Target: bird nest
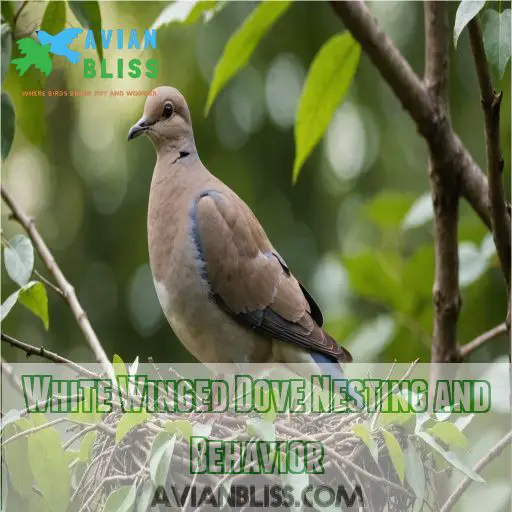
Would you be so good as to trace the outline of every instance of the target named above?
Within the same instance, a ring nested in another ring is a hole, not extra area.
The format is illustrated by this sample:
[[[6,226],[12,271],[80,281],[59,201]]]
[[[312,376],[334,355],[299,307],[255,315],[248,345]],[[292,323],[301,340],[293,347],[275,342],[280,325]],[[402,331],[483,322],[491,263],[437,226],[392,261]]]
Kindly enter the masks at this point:
[[[207,426],[209,439],[226,440],[252,440],[255,436],[246,425],[255,416],[232,413],[156,414],[132,429],[117,443],[115,433],[123,416],[119,409],[103,417],[103,428],[97,431],[89,461],[75,478],[73,505],[80,511],[102,510],[111,493],[121,485],[136,487],[138,498],[150,481],[155,470],[151,462],[153,444],[159,432],[165,432],[168,425],[179,424],[174,433],[175,440],[165,486],[174,486],[181,490],[199,485],[210,489],[214,495],[222,487],[229,493],[234,486],[250,482],[256,489],[255,500],[266,486],[283,485],[283,474],[243,475],[212,474],[190,475],[191,460],[190,437],[184,426]],[[362,436],[356,434],[358,424],[370,424],[371,418],[365,413],[354,412],[342,415],[320,414],[304,415],[285,414],[276,416],[272,421],[275,440],[313,439],[322,443],[325,451],[325,473],[321,475],[310,474],[307,481],[301,480],[301,485],[321,486],[339,489],[342,485],[348,496],[354,498],[352,507],[369,511],[397,511],[412,510],[417,498],[407,478],[401,477],[383,433],[376,427],[372,436],[375,445],[363,441]],[[392,433],[404,453],[413,441],[403,426],[386,425],[386,431]],[[423,448],[417,445],[416,449],[424,462],[427,494],[434,484],[435,470]],[[189,495],[181,504],[181,510],[213,510],[212,501],[194,507]],[[345,503],[330,510],[351,509]],[[226,509],[237,509],[227,503]],[[243,510],[253,510],[248,504]],[[303,510],[314,510],[306,505]]]

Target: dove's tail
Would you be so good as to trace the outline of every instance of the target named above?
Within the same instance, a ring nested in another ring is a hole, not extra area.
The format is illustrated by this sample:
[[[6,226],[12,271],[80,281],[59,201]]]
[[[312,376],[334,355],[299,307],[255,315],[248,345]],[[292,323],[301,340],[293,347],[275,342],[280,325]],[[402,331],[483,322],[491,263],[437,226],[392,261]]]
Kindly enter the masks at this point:
[[[24,74],[30,66],[32,64],[28,61],[27,57],[21,57],[23,58],[14,59],[11,61],[14,65],[15,63],[16,68],[19,73],[20,76],[23,76]]]
[[[80,53],[76,51],[68,50],[66,53],[66,57],[72,62],[70,63],[76,64],[79,62],[81,54]]]

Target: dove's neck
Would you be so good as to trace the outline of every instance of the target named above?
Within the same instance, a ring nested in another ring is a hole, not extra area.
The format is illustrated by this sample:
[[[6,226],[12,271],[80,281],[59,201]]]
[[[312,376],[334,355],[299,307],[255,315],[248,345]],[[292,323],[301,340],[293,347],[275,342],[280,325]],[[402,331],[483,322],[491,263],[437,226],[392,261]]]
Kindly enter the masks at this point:
[[[171,268],[176,248],[179,250],[189,238],[189,225],[187,221],[190,208],[194,200],[201,191],[207,188],[216,180],[202,164],[199,159],[194,146],[187,154],[187,148],[181,147],[158,152],[157,160],[152,179],[150,193],[148,211],[148,237],[151,268],[155,279],[160,282],[165,279]]]
[[[197,159],[197,152],[193,136],[190,135],[186,136],[180,136],[173,138],[160,139],[160,138],[152,139],[157,153],[157,161],[166,164],[172,164],[190,156]]]

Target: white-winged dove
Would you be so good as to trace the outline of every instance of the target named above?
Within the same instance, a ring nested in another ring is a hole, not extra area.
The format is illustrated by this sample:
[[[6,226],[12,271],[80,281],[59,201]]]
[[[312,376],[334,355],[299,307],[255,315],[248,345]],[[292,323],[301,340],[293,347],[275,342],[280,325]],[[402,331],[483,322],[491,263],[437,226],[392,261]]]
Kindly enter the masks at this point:
[[[343,377],[340,362],[352,361],[350,353],[338,344],[321,328],[323,321],[321,311],[310,295],[291,273],[283,259],[273,247],[251,209],[228,187],[208,171],[197,155],[189,109],[182,93],[171,87],[158,87],[147,99],[142,117],[129,131],[128,140],[144,134],[150,138],[156,150],[157,158],[150,190],[148,217],[149,257],[156,289],[161,305],[172,328],[185,347],[200,361],[206,363],[266,363],[281,362],[291,367],[296,363],[312,364],[335,377]]]

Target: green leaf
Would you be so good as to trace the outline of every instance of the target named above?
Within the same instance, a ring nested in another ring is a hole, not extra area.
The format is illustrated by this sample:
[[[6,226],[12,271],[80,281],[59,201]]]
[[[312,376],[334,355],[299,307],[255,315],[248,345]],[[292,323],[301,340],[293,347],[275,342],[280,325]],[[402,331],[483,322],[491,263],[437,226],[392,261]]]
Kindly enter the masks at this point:
[[[42,73],[36,72],[28,72],[21,76],[14,72],[8,72],[3,87],[3,91],[8,91],[15,107],[16,121],[16,130],[20,129],[30,143],[42,149],[45,143],[46,137],[46,119],[45,102],[46,98],[41,96],[31,97],[29,102],[22,92],[28,90],[39,90],[44,89],[45,85],[44,83],[45,77]],[[17,45],[12,48],[13,57],[19,58],[23,57]],[[2,127],[4,122],[5,111],[2,104]],[[2,153],[6,149],[2,138]],[[13,131],[14,129],[14,118],[13,120]]]
[[[432,436],[426,432],[420,431],[415,434],[428,444],[434,449],[450,464],[457,469],[465,474],[473,480],[478,482],[485,483],[485,480],[476,473],[468,466],[460,460],[460,459],[454,452],[450,451],[446,451],[442,446],[438,444]]]
[[[148,512],[151,508],[152,501],[155,495],[156,487],[152,481],[149,479],[144,483],[140,492],[137,499],[137,503],[136,512]]]
[[[272,26],[284,13],[291,5],[291,1],[281,1],[277,2],[270,0],[264,0],[254,9],[241,26],[231,37],[225,46],[224,51],[215,68],[213,78],[209,89],[208,96],[205,108],[205,115],[208,115],[211,107],[218,94],[229,80],[246,65],[258,44],[267,32]]]
[[[481,14],[481,24],[484,47],[489,61],[498,71],[500,78],[503,77],[506,68],[511,56],[511,9],[506,9],[500,14],[496,11],[492,9],[488,9]]]
[[[54,35],[58,33],[65,28],[66,20],[66,6],[65,2],[58,0],[51,0],[47,5],[41,25],[41,29],[49,33]]]
[[[1,92],[1,99],[1,154],[2,160],[6,159],[10,151],[14,137],[15,129],[15,109],[10,97],[6,92]]]
[[[398,228],[404,216],[411,206],[413,200],[408,194],[394,191],[382,191],[369,201],[365,206],[366,216],[377,225],[383,228]]]
[[[4,482],[5,486],[3,487],[4,491],[4,496],[6,495],[5,503],[4,504],[4,508],[2,508],[2,512],[14,511],[18,512],[22,512],[36,510],[40,510],[40,508],[31,509],[31,497],[22,497],[9,486],[7,482]],[[6,474],[6,472],[3,472],[2,475]]]
[[[2,432],[5,428],[8,425],[17,421],[21,418],[20,413],[20,411],[16,409],[10,409],[2,418],[0,424],[0,432]]]
[[[352,430],[365,444],[368,448],[374,460],[378,465],[378,447],[374,438],[373,438],[369,428],[365,423],[361,423],[352,425]]]
[[[406,287],[418,297],[430,300],[432,295],[432,288],[434,280],[435,268],[435,257],[433,245],[426,245],[419,248],[411,257],[408,261],[404,269],[403,276],[403,282]]]
[[[114,354],[113,359],[113,367],[115,376],[120,388],[126,390],[126,386],[124,380],[125,379],[117,379],[117,377],[124,377],[129,374],[125,364],[121,357],[117,354]]]
[[[29,463],[37,486],[42,493],[45,504],[51,512],[66,512],[68,508],[70,495],[70,475],[67,458],[58,432],[52,426],[28,435]],[[46,421],[43,415],[31,415],[35,427]]]
[[[96,44],[100,62],[103,57],[103,53],[101,33],[102,23],[99,2],[93,1],[68,0],[68,4],[73,13],[84,28],[92,30]]]
[[[446,444],[451,448],[455,447],[462,448],[466,448],[468,444],[468,439],[464,434],[457,426],[452,423],[448,422],[438,422],[428,429],[428,431],[433,434],[439,439]]]
[[[155,30],[173,23],[182,23],[186,25],[192,24],[209,17],[209,13],[216,8],[219,3],[225,3],[210,0],[202,1],[193,0],[188,2],[180,1],[171,3],[164,8],[150,28],[150,30]]]
[[[117,445],[128,433],[130,431],[137,426],[145,422],[150,418],[150,414],[146,411],[139,412],[133,412],[125,413],[121,418],[117,426],[116,430],[115,441]]]
[[[301,168],[327,129],[333,115],[346,93],[354,77],[359,62],[361,50],[360,45],[354,40],[348,31],[334,36],[325,43],[315,57],[309,69],[298,107],[295,125],[295,137],[296,151],[293,172],[293,182],[295,183],[299,175]]]
[[[456,17],[454,27],[454,44],[456,48],[460,34],[467,25],[483,8],[486,2],[485,0],[462,0],[460,3],[456,13]]]
[[[21,437],[9,443],[4,448],[5,461],[9,475],[11,484],[15,491],[22,497],[27,497],[32,491],[32,476],[28,462],[28,442],[27,437]],[[3,432],[3,439],[7,439],[20,432],[26,428],[20,428],[20,423],[16,422],[16,424],[12,423],[6,426]]]
[[[432,220],[434,215],[432,200],[430,192],[427,192],[416,199],[405,216],[402,222],[402,229],[405,230],[421,226]]]
[[[166,482],[168,473],[170,469],[171,462],[175,444],[176,437],[171,435],[167,432],[160,432],[155,438],[153,442],[149,457],[149,468],[151,479],[156,486],[164,486]]]
[[[82,440],[80,445],[79,458],[80,462],[88,462],[90,459],[92,454],[93,448],[94,443],[96,439],[97,433],[96,431],[91,431],[86,433]]]
[[[2,24],[1,27],[1,83],[3,84],[5,78],[8,72],[9,66],[11,60],[12,48],[12,43],[11,30],[7,24]],[[4,4],[2,0],[2,9]]]
[[[17,235],[10,240],[9,245],[4,248],[4,263],[8,274],[14,282],[15,282],[21,287],[25,286],[29,281],[33,271],[34,261],[34,250],[31,242],[29,238],[23,235]]]
[[[80,455],[79,451],[72,450],[69,450],[65,451],[65,454],[68,466],[75,461],[79,459],[79,455]]]
[[[188,17],[185,19],[184,24],[186,25],[190,25],[201,21],[208,22],[226,6],[227,2],[223,1],[209,0],[202,0],[196,2]]]
[[[451,405],[447,405],[443,407],[440,410],[435,412],[435,416],[437,420],[441,422],[446,420],[449,419],[452,413],[451,409],[452,407]]]
[[[460,286],[463,288],[472,284],[478,280],[487,270],[490,262],[475,244],[471,242],[463,242],[459,244],[459,276]]]
[[[470,424],[474,417],[474,413],[471,414],[466,416],[461,416],[456,419],[455,424],[455,425],[461,432],[465,430],[466,427]]]
[[[132,512],[136,498],[136,486],[135,482],[130,486],[123,486],[113,491],[108,497],[102,510],[104,512]]]
[[[420,502],[423,502],[425,495],[425,490],[426,482],[424,464],[418,451],[413,444],[409,444],[409,446],[405,452],[405,478],[407,482]]]
[[[383,435],[385,442],[387,448],[392,462],[396,472],[402,484],[404,479],[405,473],[405,458],[404,453],[399,443],[394,435],[390,432],[386,430],[383,430]]]
[[[401,269],[403,263],[399,254],[391,252],[384,252],[376,250],[369,250],[359,253],[343,257],[343,263],[348,273],[351,288],[361,296],[373,301],[381,302],[391,309],[396,309],[401,312],[409,312],[413,301],[413,295],[403,285]]]
[[[184,438],[188,443],[190,440],[190,438],[193,434],[193,427],[189,420],[176,420],[172,421],[170,420],[165,423],[164,427],[167,432],[173,435],[177,435]]]
[[[412,411],[408,413],[409,404],[408,400],[396,393],[392,393],[387,399],[387,403],[383,404],[383,409],[379,417],[379,425],[402,425],[413,419],[415,415]],[[402,412],[398,412],[400,408]],[[387,412],[388,410],[394,412]]]
[[[259,418],[249,418],[246,422],[246,430],[249,435],[256,438],[267,441],[275,441],[276,437],[275,429],[275,425],[273,423],[265,421]]]
[[[46,330],[48,330],[49,325],[48,300],[46,290],[43,284],[37,281],[32,281],[19,290],[19,302],[32,312],[33,314],[41,319]]]
[[[2,16],[12,28],[13,25],[15,13],[15,7],[14,2],[6,0],[2,0],[1,3],[1,14]]]
[[[0,310],[0,321],[3,321],[6,317],[12,308],[16,303],[18,299],[20,290],[18,290],[14,292],[2,303]]]

